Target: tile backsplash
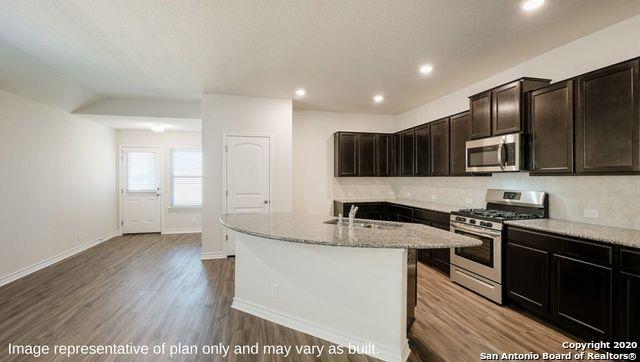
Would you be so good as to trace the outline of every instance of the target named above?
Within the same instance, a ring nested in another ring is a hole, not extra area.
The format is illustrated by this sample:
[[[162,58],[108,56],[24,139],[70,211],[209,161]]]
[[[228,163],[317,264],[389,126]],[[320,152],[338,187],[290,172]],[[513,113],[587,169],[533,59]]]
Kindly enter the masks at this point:
[[[528,171],[518,173],[499,173],[486,177],[403,177],[381,178],[334,178],[333,187],[333,197],[371,198],[391,196],[443,203],[463,207],[485,207],[485,193],[488,188],[544,191],[549,194],[549,210],[551,218],[594,224],[636,229],[640,229],[640,176],[529,176]]]

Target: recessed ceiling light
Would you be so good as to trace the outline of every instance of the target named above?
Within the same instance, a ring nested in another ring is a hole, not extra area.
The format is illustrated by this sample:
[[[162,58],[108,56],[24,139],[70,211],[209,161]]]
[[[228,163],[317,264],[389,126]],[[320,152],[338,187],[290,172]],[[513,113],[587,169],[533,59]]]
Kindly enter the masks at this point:
[[[379,103],[380,103],[384,100],[384,96],[382,95],[375,95],[373,98],[374,102]]]
[[[419,72],[422,74],[428,74],[432,72],[433,70],[433,66],[430,64],[425,64],[419,67]]]
[[[526,11],[530,11],[536,9],[541,6],[544,2],[544,0],[527,0],[522,3],[521,8]]]
[[[153,125],[149,128],[154,132],[163,132],[165,130],[165,126],[161,125]]]
[[[302,88],[298,88],[300,89],[296,89],[295,92],[296,95],[302,97],[300,96],[305,96],[306,94],[306,90]]]

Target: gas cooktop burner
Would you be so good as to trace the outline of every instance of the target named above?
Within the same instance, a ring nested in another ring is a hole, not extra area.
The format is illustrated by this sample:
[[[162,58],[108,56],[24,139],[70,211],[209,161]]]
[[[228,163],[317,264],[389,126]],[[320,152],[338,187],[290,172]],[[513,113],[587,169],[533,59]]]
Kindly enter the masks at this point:
[[[539,218],[540,216],[534,214],[518,212],[514,211],[508,211],[492,209],[462,209],[457,212],[458,214],[467,216],[484,218],[488,219],[503,220],[530,219]]]

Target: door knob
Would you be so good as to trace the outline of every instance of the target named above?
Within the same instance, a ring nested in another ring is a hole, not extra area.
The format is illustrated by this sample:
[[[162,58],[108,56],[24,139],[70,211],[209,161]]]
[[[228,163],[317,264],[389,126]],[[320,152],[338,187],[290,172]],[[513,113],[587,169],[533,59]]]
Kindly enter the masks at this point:
[[[269,200],[264,200],[264,204],[269,204]]]

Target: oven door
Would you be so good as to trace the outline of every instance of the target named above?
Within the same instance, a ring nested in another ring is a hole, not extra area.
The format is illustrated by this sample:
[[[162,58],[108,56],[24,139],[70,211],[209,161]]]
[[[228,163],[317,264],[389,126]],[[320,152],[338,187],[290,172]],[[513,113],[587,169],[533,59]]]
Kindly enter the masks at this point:
[[[489,172],[520,171],[520,159],[521,149],[520,134],[511,134],[507,135],[468,141],[466,143],[466,172]]]
[[[473,247],[455,248],[451,248],[451,263],[466,270],[501,284],[501,255],[502,251],[501,240],[502,237],[501,232],[459,223],[451,221],[451,232],[478,239],[482,241],[482,245]]]

